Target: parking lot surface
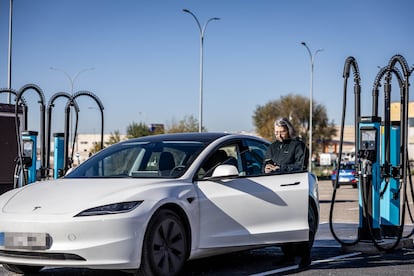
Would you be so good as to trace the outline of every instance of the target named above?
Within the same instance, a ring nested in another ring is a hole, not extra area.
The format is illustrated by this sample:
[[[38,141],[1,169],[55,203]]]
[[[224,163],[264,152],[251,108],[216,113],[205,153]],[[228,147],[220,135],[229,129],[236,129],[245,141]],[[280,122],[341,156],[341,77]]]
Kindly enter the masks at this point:
[[[414,249],[407,247],[388,253],[376,250],[372,243],[373,252],[368,253],[356,250],[352,251],[346,250],[333,238],[329,223],[329,215],[331,207],[332,189],[331,180],[320,181],[320,199],[321,215],[319,229],[312,252],[312,264],[308,267],[300,270],[296,263],[283,263],[283,255],[278,247],[270,247],[215,257],[191,261],[185,267],[183,275],[253,275],[257,276],[274,275],[414,275]],[[355,240],[357,236],[359,216],[358,203],[358,190],[346,185],[337,190],[336,202],[333,206],[333,229],[338,237],[342,240],[347,241]],[[36,274],[31,275],[55,276],[78,275],[86,276],[129,275],[123,272],[65,268],[47,268]],[[412,221],[406,219],[405,235],[409,234],[413,227]],[[0,265],[0,275],[18,275],[5,271]],[[413,209],[413,202],[409,199],[409,205]],[[405,240],[412,244],[411,237]]]

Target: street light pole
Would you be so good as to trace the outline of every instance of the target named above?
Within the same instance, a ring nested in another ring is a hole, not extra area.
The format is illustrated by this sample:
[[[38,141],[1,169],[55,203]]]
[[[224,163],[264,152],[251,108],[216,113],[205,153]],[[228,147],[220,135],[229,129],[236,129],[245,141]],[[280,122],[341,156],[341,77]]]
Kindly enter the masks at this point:
[[[72,77],[64,70],[60,68],[52,67],[49,68],[52,70],[59,71],[63,73],[67,77],[70,82],[71,86],[71,94],[73,97],[74,88],[74,84],[77,77],[82,73],[86,71],[92,70],[96,69],[93,67],[84,69],[79,71]],[[72,113],[70,113],[71,118],[70,119],[70,125],[71,127],[70,132],[70,136],[73,140],[73,131],[72,126],[73,124]]]
[[[13,0],[10,0],[9,15],[9,29],[8,48],[8,90],[11,91],[11,76],[12,56],[12,20]],[[8,104],[11,104],[11,93],[8,93]]]
[[[313,118],[313,80],[314,64],[314,60],[317,53],[323,51],[323,49],[319,49],[315,51],[313,55],[310,49],[305,42],[301,42],[302,45],[307,49],[310,59],[311,65],[310,86],[310,101],[309,122],[309,152],[308,169],[311,173],[312,169],[312,135],[313,122],[312,124]]]
[[[198,19],[192,12],[187,9],[183,9],[183,12],[189,13],[195,20],[199,29],[200,35],[200,101],[199,106],[200,104],[199,113],[199,132],[202,132],[203,108],[203,53],[204,35],[207,25],[210,21],[216,20],[220,20],[220,18],[215,17],[207,20],[203,27],[201,27],[201,25]]]
[[[68,79],[70,81],[71,87],[71,94],[73,94],[74,90],[74,83],[77,77],[82,73],[86,71],[92,70],[96,69],[94,67],[88,68],[83,69],[78,72],[72,77],[64,70],[59,68],[51,67],[50,68],[51,70],[60,71],[65,74],[65,75]]]

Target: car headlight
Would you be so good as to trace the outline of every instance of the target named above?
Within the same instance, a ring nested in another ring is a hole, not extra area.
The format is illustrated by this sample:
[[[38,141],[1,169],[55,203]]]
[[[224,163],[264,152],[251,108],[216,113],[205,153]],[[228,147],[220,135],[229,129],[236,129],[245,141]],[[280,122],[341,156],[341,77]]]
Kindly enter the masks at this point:
[[[123,202],[105,205],[88,209],[81,212],[74,217],[89,216],[105,215],[114,214],[125,213],[133,210],[134,209],[142,203],[142,201],[131,201],[127,202]]]

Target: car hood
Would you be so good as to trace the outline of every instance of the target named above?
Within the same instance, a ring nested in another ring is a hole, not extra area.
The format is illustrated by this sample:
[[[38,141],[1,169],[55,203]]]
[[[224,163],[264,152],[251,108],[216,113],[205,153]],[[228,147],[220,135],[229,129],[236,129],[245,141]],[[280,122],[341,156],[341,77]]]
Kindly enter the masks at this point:
[[[150,194],[153,194],[153,190],[160,186],[173,185],[171,180],[131,179],[121,179],[117,178],[109,179],[93,179],[89,178],[81,179],[68,179],[62,179],[49,181],[37,182],[7,193],[0,197],[0,206],[2,213],[17,214],[33,213],[37,214],[52,215],[70,214],[75,215],[80,212],[87,209],[113,203],[138,200],[142,200]]]

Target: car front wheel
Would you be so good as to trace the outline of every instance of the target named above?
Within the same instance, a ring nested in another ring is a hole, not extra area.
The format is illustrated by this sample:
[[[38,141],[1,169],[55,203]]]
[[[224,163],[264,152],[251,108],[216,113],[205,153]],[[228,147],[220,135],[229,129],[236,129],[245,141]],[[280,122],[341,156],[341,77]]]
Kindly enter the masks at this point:
[[[143,245],[141,266],[137,275],[177,275],[185,264],[188,256],[188,241],[185,227],[178,215],[173,211],[165,209],[161,209],[154,215],[149,224],[146,232]]]

